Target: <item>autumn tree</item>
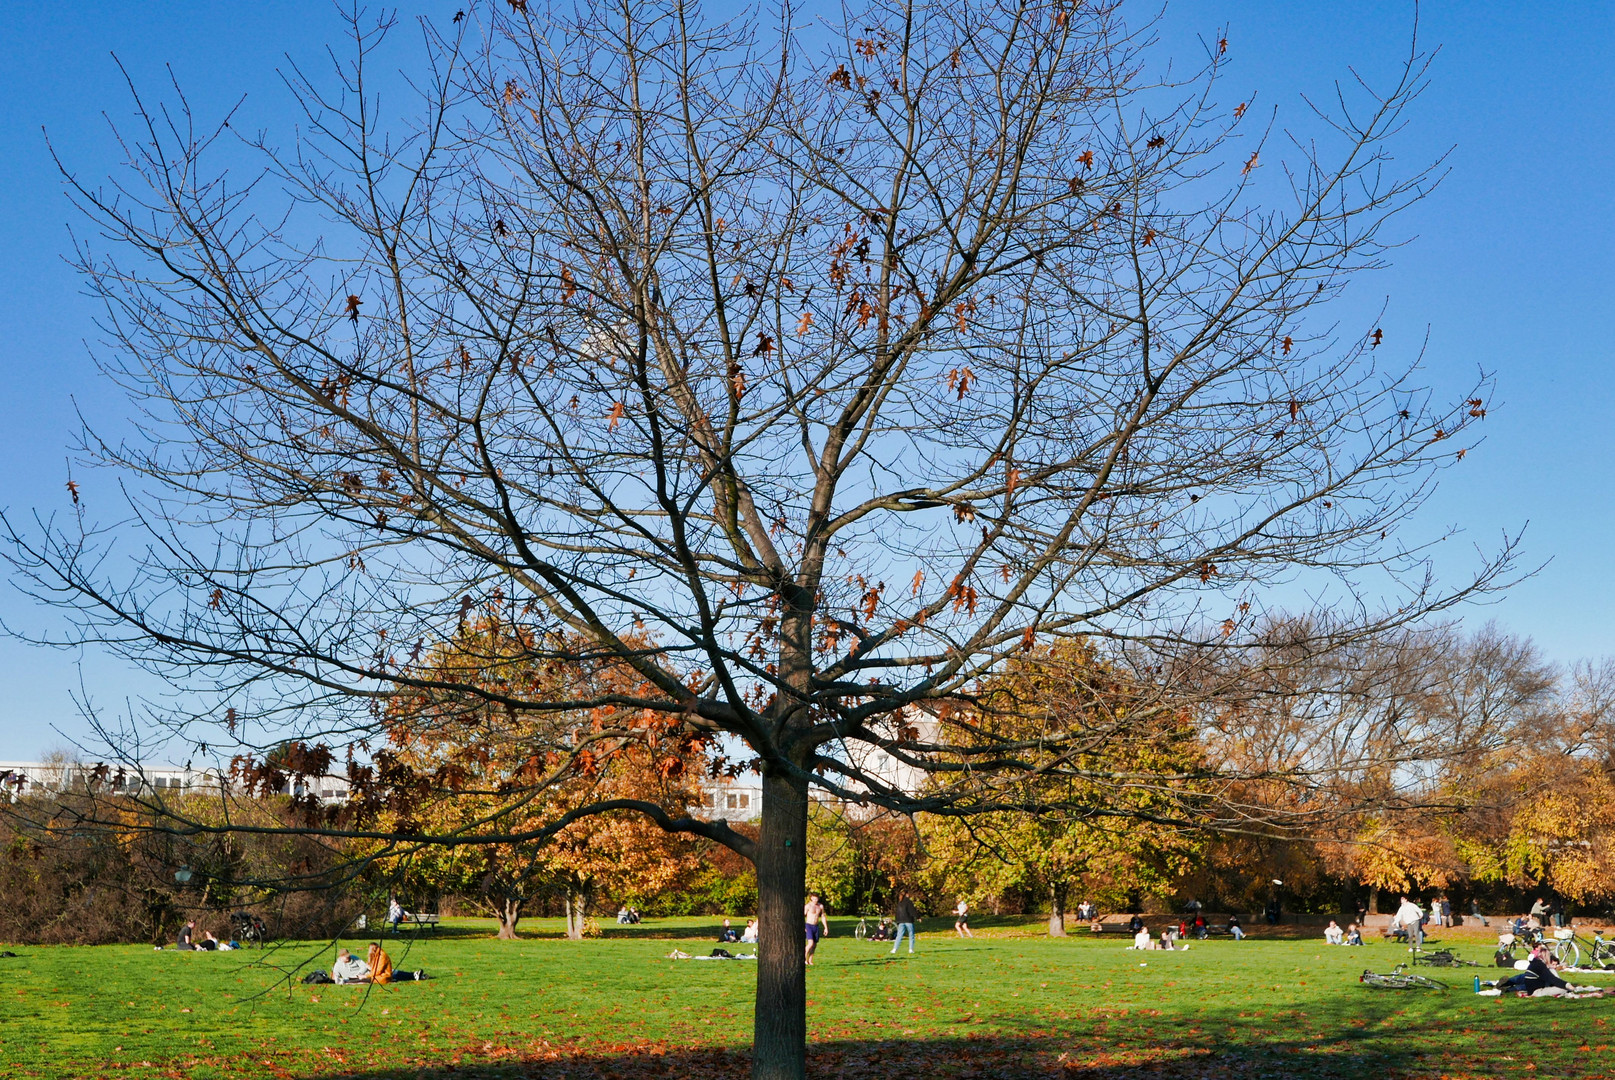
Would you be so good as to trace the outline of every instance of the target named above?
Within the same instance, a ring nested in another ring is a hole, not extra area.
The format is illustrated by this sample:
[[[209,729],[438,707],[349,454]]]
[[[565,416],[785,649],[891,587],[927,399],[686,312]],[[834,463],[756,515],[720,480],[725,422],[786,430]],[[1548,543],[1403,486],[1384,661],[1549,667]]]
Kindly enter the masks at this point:
[[[644,709],[625,721],[611,703],[571,712],[517,712],[489,702],[490,694],[515,685],[528,695],[567,699],[597,699],[650,692],[634,669],[612,659],[535,663],[539,648],[523,625],[504,623],[497,601],[418,662],[423,684],[403,689],[387,704],[386,733],[394,765],[430,782],[421,799],[383,823],[393,832],[428,830],[443,837],[492,828],[511,835],[531,832],[579,808],[616,800],[643,803],[677,818],[700,800],[708,739],[690,732],[680,719]],[[568,937],[582,939],[591,902],[603,891],[669,889],[694,868],[695,852],[687,841],[657,826],[640,809],[582,815],[541,845],[515,841],[448,846],[414,846],[405,862],[409,875],[455,886],[482,902],[499,921],[498,937],[513,940],[525,904],[548,891],[562,896]],[[551,644],[551,651],[587,652],[583,642]],[[440,689],[443,685],[482,687],[482,693]],[[651,648],[649,640],[628,636],[636,648]],[[533,797],[512,800],[519,790]]]
[[[1015,795],[994,782],[983,794],[989,804],[1018,799],[1033,811],[932,817],[922,825],[933,889],[962,894],[1025,891],[1048,902],[1050,935],[1063,937],[1069,899],[1074,888],[1107,905],[1121,904],[1141,894],[1164,890],[1190,866],[1204,836],[1183,824],[1196,797],[1211,801],[1197,786],[1206,773],[1191,710],[1169,708],[1156,687],[1142,684],[1088,641],[1071,639],[1025,651],[982,682],[974,698],[979,715],[965,721],[984,743],[1034,744],[1051,736],[1065,741],[1063,767],[1048,775],[1027,771]],[[969,805],[968,786],[955,783],[948,795],[954,803]],[[1044,805],[1059,808],[1057,812],[1038,812]]]
[[[141,439],[87,438],[63,521],[7,521],[13,559],[43,597],[72,611],[75,642],[108,646],[194,694],[170,719],[177,738],[250,752],[294,731],[354,775],[358,798],[309,828],[402,844],[540,843],[590,814],[625,810],[726,845],[755,863],[761,900],[754,1075],[798,1079],[805,1069],[805,975],[799,941],[810,791],[899,813],[1064,812],[1062,796],[1035,794],[1026,777],[1090,779],[1073,754],[1093,733],[1050,728],[1036,740],[981,728],[977,685],[1019,652],[1074,635],[1125,645],[1141,666],[1169,666],[1180,649],[1243,649],[1263,609],[1309,595],[1344,612],[1310,643],[1321,650],[1406,622],[1497,580],[1508,553],[1449,589],[1437,586],[1423,548],[1398,532],[1487,411],[1484,385],[1446,397],[1423,387],[1409,344],[1319,311],[1404,237],[1392,224],[1435,180],[1388,150],[1425,75],[1416,50],[1384,89],[1349,88],[1312,138],[1293,138],[1221,77],[1235,46],[1215,38],[1195,78],[1165,82],[1148,19],[1115,3],[873,2],[811,27],[750,15],[712,22],[682,1],[570,5],[468,3],[466,18],[424,25],[424,58],[410,70],[415,115],[389,128],[375,93],[387,25],[354,20],[351,56],[328,81],[291,68],[287,80],[309,120],[282,143],[186,107],[140,108],[121,145],[130,168],[105,185],[68,178],[90,226],[78,261],[105,306],[102,366],[139,409]],[[737,749],[721,768],[756,762],[764,792],[759,836],[608,795],[532,828],[387,826],[377,808],[456,792],[436,774],[373,760],[393,698],[407,690],[468,695],[521,718],[617,709],[580,743],[535,724],[532,773],[498,795],[528,806],[605,741],[634,738],[644,709]],[[578,691],[440,678],[413,661],[495,596],[534,664],[613,663],[633,670],[637,685]],[[1195,826],[1254,828],[1262,806],[1197,798],[1152,814]],[[872,748],[939,783],[903,785],[859,764]],[[262,182],[240,181],[244,156],[261,163]]]

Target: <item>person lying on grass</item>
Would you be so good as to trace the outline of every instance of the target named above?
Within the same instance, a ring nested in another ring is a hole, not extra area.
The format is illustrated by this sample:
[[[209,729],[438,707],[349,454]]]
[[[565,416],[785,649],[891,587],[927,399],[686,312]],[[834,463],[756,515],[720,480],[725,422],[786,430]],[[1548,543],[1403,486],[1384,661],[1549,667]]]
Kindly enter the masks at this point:
[[[1551,957],[1546,946],[1540,945],[1532,949],[1526,968],[1515,975],[1489,984],[1498,992],[1514,992],[1518,997],[1539,996],[1588,996],[1601,997],[1611,992],[1595,986],[1575,986],[1567,983],[1554,970],[1558,965]]]

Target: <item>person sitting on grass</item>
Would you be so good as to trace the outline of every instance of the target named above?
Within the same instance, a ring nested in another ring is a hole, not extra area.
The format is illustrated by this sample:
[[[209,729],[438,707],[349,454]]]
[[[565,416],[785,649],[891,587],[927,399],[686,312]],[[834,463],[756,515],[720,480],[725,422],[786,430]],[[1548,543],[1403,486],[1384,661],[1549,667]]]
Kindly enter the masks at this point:
[[[1134,936],[1134,944],[1130,947],[1137,950],[1149,950],[1155,947],[1153,939],[1147,926],[1143,925],[1140,919],[1140,927]]]
[[[725,916],[718,940],[721,943],[737,943],[740,939],[740,934],[732,927],[730,919]]]
[[[196,947],[193,943],[193,937],[195,929],[195,921],[186,922],[179,932],[176,939],[176,947],[180,950],[191,950]]]
[[[369,981],[375,984],[381,984],[422,980],[426,978],[424,970],[408,971],[395,970],[391,959],[379,942],[374,942],[369,946],[366,964],[370,970]]]
[[[220,943],[216,936],[209,930],[204,933],[204,940],[196,945],[196,948],[209,951],[216,951],[221,947]]]
[[[372,973],[371,967],[364,961],[355,956],[346,947],[338,950],[337,957],[332,969],[332,978],[336,984],[348,984],[368,981]]]
[[[1357,923],[1352,923],[1348,925],[1343,944],[1350,946],[1361,946],[1364,944],[1360,929]]]
[[[753,918],[748,920],[747,926],[741,937],[741,942],[755,944],[758,940],[758,923],[757,919]]]
[[[1242,941],[1246,935],[1243,930],[1241,922],[1237,914],[1230,914],[1228,918],[1228,932],[1233,936],[1236,941]]]
[[[1343,944],[1344,936],[1343,932],[1335,920],[1331,920],[1325,930],[1325,934],[1326,944],[1333,945],[1339,945]]]

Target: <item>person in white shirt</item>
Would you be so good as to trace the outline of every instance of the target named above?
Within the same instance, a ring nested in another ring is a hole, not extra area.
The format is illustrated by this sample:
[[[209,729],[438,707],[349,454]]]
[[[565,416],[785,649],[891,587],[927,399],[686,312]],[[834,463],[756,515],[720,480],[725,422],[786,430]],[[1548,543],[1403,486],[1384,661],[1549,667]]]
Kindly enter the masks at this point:
[[[1155,946],[1150,932],[1146,926],[1135,935],[1133,948],[1139,950],[1150,950]]]
[[[371,975],[371,967],[344,948],[339,950],[332,971],[333,980],[339,984],[362,982],[367,981]]]
[[[1344,938],[1344,934],[1342,930],[1338,925],[1336,921],[1331,920],[1325,930],[1325,935],[1326,943],[1330,945],[1338,945],[1342,944]]]
[[[758,920],[754,918],[749,920],[740,940],[744,943],[757,943],[758,939]]]
[[[1404,895],[1394,918],[1396,923],[1406,930],[1410,951],[1422,949],[1423,943],[1423,932],[1422,927],[1423,909]]]
[[[968,915],[969,909],[965,898],[961,897],[958,902],[955,912],[956,916],[956,932],[959,937],[974,937],[968,923]]]

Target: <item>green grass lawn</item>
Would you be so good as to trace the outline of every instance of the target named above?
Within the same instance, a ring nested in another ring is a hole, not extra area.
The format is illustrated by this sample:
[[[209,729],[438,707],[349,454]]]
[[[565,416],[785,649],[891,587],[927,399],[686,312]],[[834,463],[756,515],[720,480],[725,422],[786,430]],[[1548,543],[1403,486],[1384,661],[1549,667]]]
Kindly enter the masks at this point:
[[[491,925],[465,919],[389,948],[400,968],[424,967],[436,979],[381,988],[288,985],[284,973],[307,959],[329,967],[332,948],[311,943],[232,953],[157,952],[149,947],[12,947],[20,957],[0,960],[0,1076],[40,1078],[109,1076],[414,1078],[744,1076],[755,968],[747,962],[669,961],[671,947],[705,954],[714,946],[715,920],[685,919],[608,929],[604,940],[560,941],[556,922],[523,924],[532,937],[515,943],[490,940]],[[1147,1077],[1390,1077],[1615,1076],[1615,1000],[1564,1001],[1477,998],[1470,979],[1493,968],[1432,972],[1455,987],[1450,993],[1371,991],[1355,981],[1365,966],[1388,971],[1404,953],[1391,944],[1344,950],[1310,940],[1210,941],[1181,954],[1125,952],[1121,934],[1049,940],[1029,921],[987,920],[976,940],[959,941],[941,919],[922,930],[918,955],[888,958],[885,945],[856,941],[842,920],[808,976],[813,1073],[817,1076],[1057,1076],[1118,1080]],[[1491,949],[1479,938],[1457,943],[1460,953],[1482,960]]]

